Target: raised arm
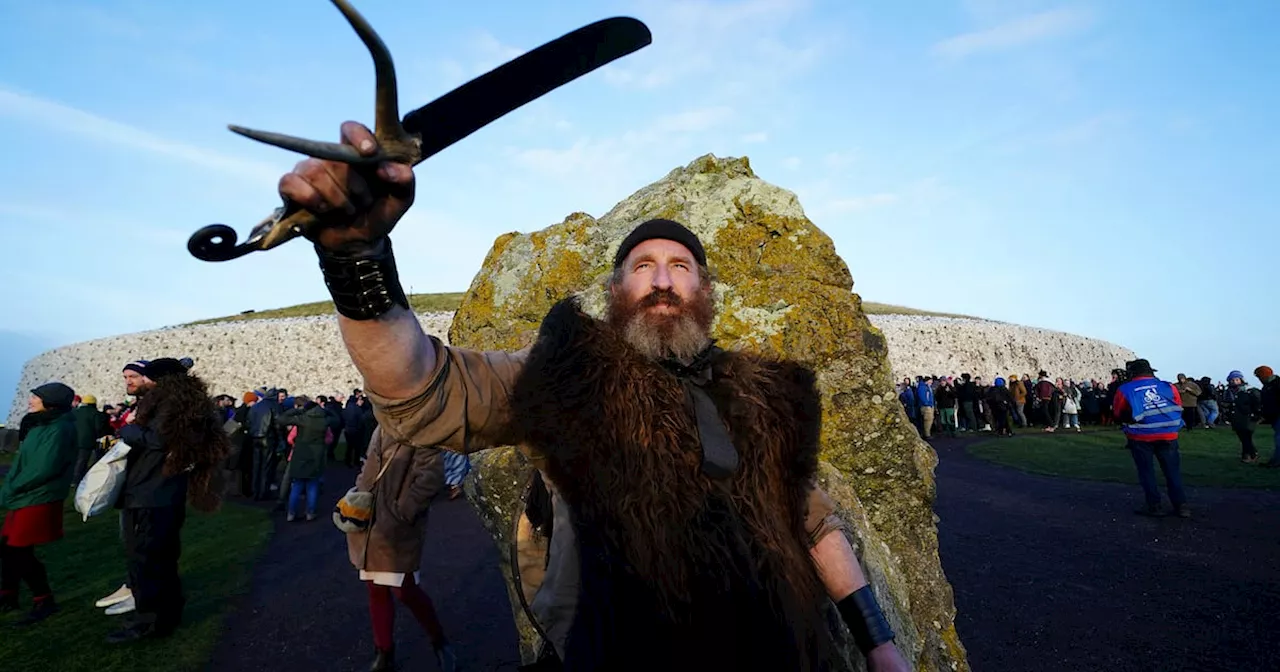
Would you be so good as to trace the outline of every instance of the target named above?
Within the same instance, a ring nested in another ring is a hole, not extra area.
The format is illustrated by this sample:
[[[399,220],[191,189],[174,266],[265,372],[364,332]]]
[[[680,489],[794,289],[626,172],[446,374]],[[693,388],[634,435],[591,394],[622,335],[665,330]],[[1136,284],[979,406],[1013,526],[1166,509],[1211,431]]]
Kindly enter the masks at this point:
[[[380,428],[391,438],[416,446],[438,446],[463,453],[515,441],[509,430],[507,396],[524,358],[518,353],[479,352],[447,347],[423,331],[400,284],[389,233],[413,203],[415,183],[410,164],[385,162],[359,172],[347,163],[308,158],[280,180],[279,190],[284,199],[316,215],[321,224],[305,234],[314,243],[325,281],[337,309],[341,334],[375,409]],[[379,150],[374,134],[360,124],[349,122],[342,125],[341,141],[366,156],[376,156]]]
[[[414,201],[415,180],[410,164],[385,162],[361,171],[347,163],[307,158],[279,181],[279,192],[284,199],[319,217],[321,225],[305,234],[315,245],[326,284],[338,308],[340,331],[352,360],[364,379],[366,388],[386,397],[404,398],[421,389],[436,368],[435,353],[409,305],[398,278],[389,234]],[[362,155],[374,157],[380,150],[371,130],[355,122],[345,122],[341,129],[341,143],[354,147]]]

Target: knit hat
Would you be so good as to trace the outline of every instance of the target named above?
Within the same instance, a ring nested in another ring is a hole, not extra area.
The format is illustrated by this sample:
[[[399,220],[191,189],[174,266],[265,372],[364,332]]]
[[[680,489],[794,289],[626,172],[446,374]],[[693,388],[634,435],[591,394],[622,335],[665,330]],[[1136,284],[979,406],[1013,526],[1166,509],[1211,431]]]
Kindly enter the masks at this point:
[[[1244,379],[1244,375],[1241,371],[1237,370],[1233,370],[1227,375],[1227,380],[1229,381],[1236,378]]]
[[[997,387],[1005,387],[1005,379],[1000,377],[994,378],[994,385]]]
[[[680,243],[690,250],[699,265],[706,266],[705,250],[697,236],[684,226],[674,221],[666,219],[651,219],[639,225],[625,238],[616,252],[613,267],[618,268],[634,248],[641,243],[653,239],[665,239]]]
[[[58,408],[67,409],[71,408],[75,394],[72,388],[60,382],[50,382],[35,388],[30,392],[40,399],[46,408]]]
[[[164,377],[173,375],[186,374],[187,369],[179,360],[172,358],[159,358],[148,363],[142,374],[153,381],[158,381]]]
[[[142,375],[146,375],[145,370],[149,362],[146,360],[137,360],[126,364],[121,371],[133,371]]]
[[[247,404],[252,402],[256,402],[259,398],[255,392],[245,392],[242,398],[243,403]]]
[[[85,394],[81,399],[81,403],[88,405],[97,405],[97,400],[95,396],[91,394]]]
[[[1273,368],[1264,365],[1256,368],[1254,371],[1255,376],[1265,380],[1270,379],[1274,374]]]

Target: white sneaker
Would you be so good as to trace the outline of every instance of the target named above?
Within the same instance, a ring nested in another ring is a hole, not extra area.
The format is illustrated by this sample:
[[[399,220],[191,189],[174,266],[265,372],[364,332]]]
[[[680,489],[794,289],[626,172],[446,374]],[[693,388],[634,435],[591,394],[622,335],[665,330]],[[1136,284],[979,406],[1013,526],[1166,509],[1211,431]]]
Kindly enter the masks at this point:
[[[122,584],[122,586],[110,595],[100,599],[95,602],[95,607],[99,608],[110,607],[133,597],[131,591],[127,584]]]
[[[136,607],[136,603],[134,598],[131,596],[123,601],[113,605],[105,609],[105,614],[109,616],[117,615],[135,611]]]

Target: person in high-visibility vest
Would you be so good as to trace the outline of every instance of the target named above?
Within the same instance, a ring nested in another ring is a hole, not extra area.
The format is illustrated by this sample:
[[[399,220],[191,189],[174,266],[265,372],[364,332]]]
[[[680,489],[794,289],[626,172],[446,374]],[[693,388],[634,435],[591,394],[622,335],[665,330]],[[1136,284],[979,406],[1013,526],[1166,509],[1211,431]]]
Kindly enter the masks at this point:
[[[1179,517],[1190,518],[1190,513],[1180,471],[1180,457],[1178,447],[1178,432],[1184,425],[1181,397],[1176,387],[1155,377],[1155,371],[1146,359],[1137,359],[1126,363],[1127,380],[1117,390],[1113,403],[1113,412],[1116,419],[1123,427],[1145,497],[1145,506],[1137,510],[1137,514],[1157,517],[1165,515],[1154,469],[1153,459],[1158,460],[1168,488],[1168,495],[1174,511]]]

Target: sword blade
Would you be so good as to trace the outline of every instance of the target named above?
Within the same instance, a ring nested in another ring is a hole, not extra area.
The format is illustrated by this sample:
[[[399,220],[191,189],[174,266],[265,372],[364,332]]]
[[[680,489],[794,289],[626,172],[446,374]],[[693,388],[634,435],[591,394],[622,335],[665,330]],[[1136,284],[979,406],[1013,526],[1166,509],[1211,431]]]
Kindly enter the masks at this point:
[[[644,22],[628,17],[614,17],[590,24],[536,48],[468,82],[404,116],[402,124],[407,132],[421,135],[423,161],[499,118],[559,87],[650,44],[653,37]]]

